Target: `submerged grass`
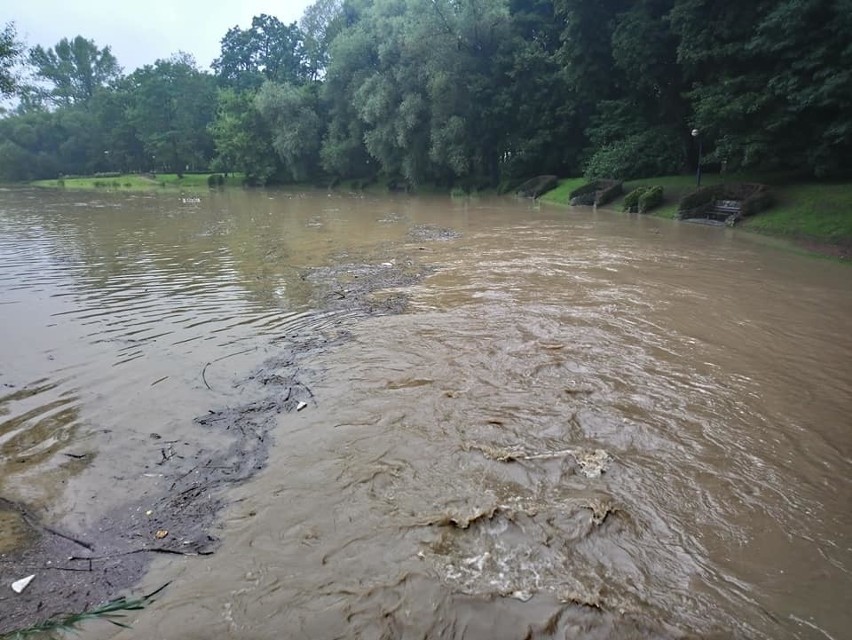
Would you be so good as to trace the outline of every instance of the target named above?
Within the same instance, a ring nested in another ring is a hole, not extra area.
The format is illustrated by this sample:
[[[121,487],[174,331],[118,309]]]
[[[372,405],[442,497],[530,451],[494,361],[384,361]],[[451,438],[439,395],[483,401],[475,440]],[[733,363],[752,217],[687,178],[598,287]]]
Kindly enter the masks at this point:
[[[63,178],[48,180],[40,180],[32,182],[32,186],[49,188],[94,189],[140,191],[147,191],[165,188],[174,188],[194,190],[208,189],[208,179],[211,174],[186,174],[180,177],[176,174],[157,174],[153,177],[145,174],[125,174],[115,177],[85,177]],[[224,186],[242,186],[245,177],[241,174],[232,174],[225,178]]]
[[[60,638],[57,634],[68,632],[77,632],[82,623],[93,620],[104,620],[116,626],[124,628],[132,628],[123,620],[128,612],[141,610],[154,601],[154,597],[167,587],[169,582],[150,593],[138,598],[130,599],[123,597],[107,602],[85,612],[54,618],[23,629],[0,635],[0,640],[51,640]]]

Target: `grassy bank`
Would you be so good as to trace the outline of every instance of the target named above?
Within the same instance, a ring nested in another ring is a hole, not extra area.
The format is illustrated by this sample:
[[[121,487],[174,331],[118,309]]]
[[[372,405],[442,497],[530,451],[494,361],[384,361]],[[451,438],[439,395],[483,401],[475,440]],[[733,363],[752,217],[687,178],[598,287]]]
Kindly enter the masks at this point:
[[[33,181],[31,186],[50,188],[83,189],[123,190],[147,191],[168,188],[175,188],[189,190],[208,189],[208,174],[187,174],[180,177],[176,174],[158,174],[154,177],[144,174],[128,174],[115,177],[80,177]],[[225,180],[224,186],[241,186],[243,182],[243,176],[239,174],[231,174]]]
[[[776,203],[771,209],[742,221],[738,228],[769,235],[781,237],[818,249],[823,245],[852,248],[852,182],[817,182],[782,173],[766,174],[706,174],[702,176],[702,185],[711,185],[729,182],[758,182],[770,185]],[[625,194],[640,186],[663,185],[665,196],[663,204],[652,212],[654,216],[672,218],[677,212],[679,198],[696,187],[696,177],[691,175],[652,178],[625,182],[624,186]],[[587,182],[582,178],[569,178],[560,181],[558,188],[541,197],[541,202],[566,206],[569,192]],[[622,197],[607,205],[607,209],[622,211]]]

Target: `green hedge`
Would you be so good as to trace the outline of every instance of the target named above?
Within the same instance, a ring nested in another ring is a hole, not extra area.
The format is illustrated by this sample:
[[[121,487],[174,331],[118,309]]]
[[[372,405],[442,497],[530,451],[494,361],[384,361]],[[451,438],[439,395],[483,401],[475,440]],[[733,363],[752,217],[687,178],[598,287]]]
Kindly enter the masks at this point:
[[[214,173],[208,176],[207,181],[208,186],[212,188],[224,185],[225,179],[223,175]]]
[[[554,175],[542,175],[528,180],[515,189],[517,196],[522,197],[537,198],[558,186],[558,178]]]
[[[572,191],[569,195],[569,203],[573,205],[591,205],[600,206],[610,202],[620,195],[623,191],[623,184],[621,181],[609,180],[595,180]]]
[[[647,189],[638,197],[638,209],[639,213],[645,213],[660,205],[663,201],[663,195],[664,191],[662,186],[658,185]]]
[[[724,185],[714,185],[716,186],[703,187],[686,194],[680,199],[678,209],[680,211],[688,211],[711,203],[720,197],[724,191]]]
[[[593,181],[573,190],[569,194],[569,200],[578,197],[589,194],[592,194],[598,191],[598,181]]]
[[[639,199],[650,187],[641,186],[626,194],[623,204],[623,211],[628,212],[638,212]]]

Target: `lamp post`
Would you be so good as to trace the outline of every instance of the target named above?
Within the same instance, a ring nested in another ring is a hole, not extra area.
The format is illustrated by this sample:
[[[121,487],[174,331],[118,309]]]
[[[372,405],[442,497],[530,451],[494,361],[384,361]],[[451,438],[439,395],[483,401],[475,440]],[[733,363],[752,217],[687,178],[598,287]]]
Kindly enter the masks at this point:
[[[698,139],[698,152],[697,173],[696,171],[697,179],[697,188],[700,188],[701,184],[701,170],[702,148],[702,141],[700,137],[700,131],[697,129],[693,129],[691,133],[692,137]]]

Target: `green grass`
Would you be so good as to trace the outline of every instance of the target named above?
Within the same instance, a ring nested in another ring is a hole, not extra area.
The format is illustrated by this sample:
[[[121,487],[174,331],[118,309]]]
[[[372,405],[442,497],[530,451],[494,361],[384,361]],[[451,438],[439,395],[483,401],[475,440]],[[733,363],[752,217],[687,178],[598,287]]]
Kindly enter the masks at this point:
[[[779,187],[774,190],[777,201],[776,205],[767,211],[743,221],[740,226],[745,229],[767,234],[809,239],[836,244],[845,243],[852,243],[852,183],[802,183]]]
[[[571,191],[583,185],[588,181],[584,178],[580,177],[578,178],[566,178],[560,180],[558,186],[554,189],[542,195],[539,199],[540,202],[566,206],[568,205],[568,197]]]
[[[777,202],[771,209],[742,221],[738,227],[746,230],[784,238],[836,245],[852,245],[852,182],[818,182],[813,179],[790,173],[769,173],[707,174],[702,175],[702,186],[740,182],[755,182],[768,184]],[[650,214],[658,217],[673,218],[677,211],[680,198],[696,187],[696,175],[691,174],[632,180],[624,183],[624,195],[640,186],[664,186],[664,203]],[[558,187],[540,198],[541,202],[566,206],[569,192],[586,183],[585,178],[570,178],[561,180]],[[604,207],[612,210],[622,211],[623,196]]]
[[[142,174],[128,174],[112,178],[81,177],[33,181],[31,186],[50,188],[146,191],[168,188],[173,188],[195,190],[208,189],[207,179],[210,174],[195,174],[179,177],[175,174],[157,174],[155,178]],[[225,186],[240,186],[243,182],[243,176],[239,174],[231,174],[225,180]]]
[[[127,629],[132,628],[123,620],[129,612],[142,610],[149,604],[155,601],[155,597],[171,583],[167,583],[154,591],[138,598],[130,598],[122,597],[96,606],[84,612],[56,617],[33,625],[29,627],[4,634],[0,634],[0,640],[57,640],[70,632],[79,632],[81,624],[93,620],[102,620],[119,627]]]

